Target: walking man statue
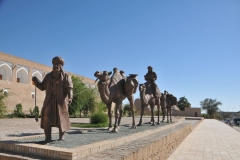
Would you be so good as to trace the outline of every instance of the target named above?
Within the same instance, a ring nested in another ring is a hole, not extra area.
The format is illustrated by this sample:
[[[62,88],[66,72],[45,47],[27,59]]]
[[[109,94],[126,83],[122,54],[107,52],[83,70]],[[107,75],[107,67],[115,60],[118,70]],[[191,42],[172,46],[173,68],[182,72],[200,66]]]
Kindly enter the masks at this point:
[[[52,71],[45,76],[42,82],[41,82],[36,78],[38,77],[33,77],[32,80],[33,81],[35,86],[41,90],[46,91],[46,95],[41,112],[41,126],[44,130],[45,136],[45,141],[49,143],[52,139],[51,138],[51,127],[58,127],[59,129],[59,140],[63,140],[64,132],[70,129],[70,123],[69,118],[68,107],[72,101],[73,95],[73,91],[72,93],[73,86],[71,78],[68,74],[64,72],[62,68],[64,64],[64,60],[60,57],[57,56],[52,59],[53,69]]]

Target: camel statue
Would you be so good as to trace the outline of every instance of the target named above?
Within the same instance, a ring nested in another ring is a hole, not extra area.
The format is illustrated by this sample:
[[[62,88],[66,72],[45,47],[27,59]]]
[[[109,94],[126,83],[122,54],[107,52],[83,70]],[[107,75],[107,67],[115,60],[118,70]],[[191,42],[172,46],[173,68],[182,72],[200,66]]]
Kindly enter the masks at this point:
[[[150,123],[152,123],[152,125],[155,125],[154,114],[154,106],[157,105],[158,111],[158,117],[157,124],[160,124],[159,118],[160,114],[160,100],[161,94],[160,90],[156,85],[156,96],[153,95],[153,87],[151,85],[153,84],[149,81],[145,82],[147,83],[141,84],[139,86],[140,95],[141,103],[141,107],[140,120],[138,126],[141,126],[142,124],[142,117],[144,112],[144,108],[150,105],[151,111],[151,119]],[[165,113],[164,111],[163,113]]]
[[[117,69],[118,68],[114,68],[114,73],[110,79],[110,75],[113,73],[111,72],[104,71],[102,72],[96,71],[94,75],[96,77],[97,77],[96,81],[98,81],[98,88],[102,101],[106,104],[108,111],[109,122],[109,126],[108,130],[112,130],[112,132],[118,132],[118,130],[120,123],[122,115],[123,110],[122,109],[122,101],[127,97],[130,103],[132,114],[132,128],[136,128],[134,115],[134,111],[133,107],[134,97],[133,95],[136,91],[138,84],[138,82],[136,78],[137,74],[130,74],[130,76],[126,77],[119,73]],[[113,101],[116,105],[115,116],[115,122],[113,130],[112,128],[112,115],[111,111],[112,103]]]
[[[169,115],[170,117],[170,122],[172,122],[172,107],[173,105],[177,105],[177,99],[174,95],[170,94],[168,94],[166,95],[167,103],[167,108],[166,106],[167,110],[167,123],[169,123]],[[164,116],[163,119],[165,116],[164,114]]]

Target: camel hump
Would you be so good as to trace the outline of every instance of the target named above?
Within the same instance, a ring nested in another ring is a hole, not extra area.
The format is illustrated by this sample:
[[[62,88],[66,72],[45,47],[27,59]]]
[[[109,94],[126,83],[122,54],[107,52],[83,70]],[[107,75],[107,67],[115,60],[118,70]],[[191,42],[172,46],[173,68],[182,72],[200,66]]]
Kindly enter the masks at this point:
[[[117,84],[117,83],[123,79],[120,73],[114,73],[111,78],[111,83],[110,81],[109,87],[110,87]]]

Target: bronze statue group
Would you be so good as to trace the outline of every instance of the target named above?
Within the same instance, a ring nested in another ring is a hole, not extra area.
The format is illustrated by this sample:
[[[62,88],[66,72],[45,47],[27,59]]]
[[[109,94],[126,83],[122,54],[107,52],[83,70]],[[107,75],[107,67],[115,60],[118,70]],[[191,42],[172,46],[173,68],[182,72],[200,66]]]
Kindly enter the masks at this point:
[[[123,70],[119,72],[117,68],[113,68],[113,75],[111,76],[112,72],[103,71],[103,72],[96,71],[94,75],[97,79],[98,83],[98,88],[100,95],[101,99],[106,105],[108,110],[109,124],[108,130],[110,130],[113,132],[118,132],[119,127],[123,111],[122,106],[122,102],[126,97],[129,102],[131,107],[132,119],[132,128],[136,128],[135,122],[134,111],[134,92],[135,94],[138,86],[139,86],[140,95],[141,103],[141,107],[140,120],[138,126],[142,126],[142,119],[145,107],[150,106],[151,110],[151,119],[150,123],[153,125],[160,124],[160,107],[163,115],[162,118],[162,122],[164,122],[165,115],[165,111],[167,108],[167,121],[169,124],[169,119],[168,115],[170,115],[170,122],[172,122],[171,113],[171,108],[173,105],[177,105],[177,98],[171,94],[166,91],[162,93],[155,82],[157,78],[157,75],[149,65],[147,74],[144,77],[146,81],[144,84],[139,84],[136,78],[137,74],[130,74],[126,77]],[[52,140],[51,135],[51,127],[59,127],[59,138],[60,140],[64,139],[64,132],[70,129],[70,124],[69,117],[68,108],[72,101],[73,95],[73,86],[71,78],[68,74],[64,72],[62,68],[64,64],[64,59],[58,56],[52,59],[53,68],[52,72],[48,73],[41,82],[35,77],[31,78],[35,86],[41,90],[46,91],[46,95],[41,112],[41,126],[44,130],[45,136],[45,142],[49,142]],[[113,129],[112,126],[112,114],[111,110],[112,106],[112,102],[116,104],[115,113],[115,119]],[[158,118],[157,123],[155,123],[154,116],[154,106],[157,105],[158,111]]]

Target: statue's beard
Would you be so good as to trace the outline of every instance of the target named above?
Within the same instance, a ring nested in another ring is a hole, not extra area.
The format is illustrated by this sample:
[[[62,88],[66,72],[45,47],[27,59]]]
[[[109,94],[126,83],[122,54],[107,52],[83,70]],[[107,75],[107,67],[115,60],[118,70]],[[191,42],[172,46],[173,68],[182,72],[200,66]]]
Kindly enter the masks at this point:
[[[61,70],[59,69],[53,69],[53,72],[56,73],[60,73]]]
[[[56,73],[56,74],[61,72],[62,71],[62,67],[60,66],[61,67],[57,66],[59,67],[53,67],[53,72]]]
[[[62,72],[63,74],[63,70],[61,65],[59,68],[54,68],[53,66],[53,72],[52,73],[53,77],[58,78],[59,78],[59,75],[61,78],[60,74],[61,75]]]

